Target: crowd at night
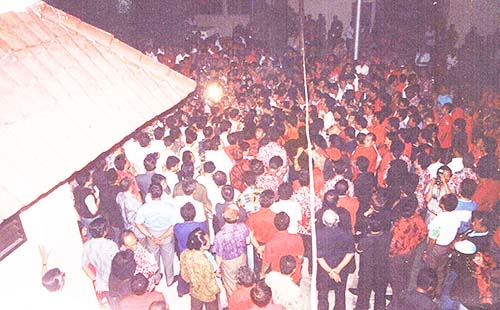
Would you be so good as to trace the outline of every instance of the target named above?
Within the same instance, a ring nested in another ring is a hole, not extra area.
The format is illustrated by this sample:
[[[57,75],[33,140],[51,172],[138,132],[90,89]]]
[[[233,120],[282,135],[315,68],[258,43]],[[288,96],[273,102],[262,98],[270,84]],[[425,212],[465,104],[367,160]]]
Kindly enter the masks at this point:
[[[498,166],[500,131],[500,92],[491,75],[474,72],[479,45],[487,50],[499,41],[487,41],[473,28],[461,43],[453,26],[438,32],[431,23],[410,37],[398,32],[397,26],[376,33],[365,27],[360,35],[359,59],[353,60],[355,24],[345,25],[335,17],[329,26],[322,16],[304,16],[304,59],[298,38],[283,50],[269,49],[252,27],[238,27],[230,38],[193,31],[181,47],[158,41],[144,43],[144,54],[196,81],[198,87],[186,99],[134,133],[129,140],[106,153],[77,174],[72,183],[75,204],[84,245],[82,267],[93,283],[102,307],[112,309],[179,309],[156,288],[161,281],[176,288],[177,296],[190,299],[191,309],[291,309],[311,309],[308,297],[304,296],[305,278],[315,277],[318,309],[457,309],[474,306],[493,310],[498,300],[500,249],[500,175]],[[61,274],[51,269],[41,280],[48,290],[57,290]],[[354,295],[355,305],[347,304],[346,294]],[[317,261],[317,272],[313,274],[312,259]],[[336,298],[328,300],[331,290]]]

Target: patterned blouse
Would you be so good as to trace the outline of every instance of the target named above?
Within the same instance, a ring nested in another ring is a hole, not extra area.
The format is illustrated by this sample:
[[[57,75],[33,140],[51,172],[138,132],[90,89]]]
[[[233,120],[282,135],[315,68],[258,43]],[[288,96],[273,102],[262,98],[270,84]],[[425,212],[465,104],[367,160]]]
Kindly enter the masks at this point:
[[[426,225],[423,219],[420,215],[416,214],[409,218],[403,218],[403,217],[396,221],[391,229],[391,232],[393,235],[390,246],[389,256],[392,257],[399,255],[407,254],[413,251],[427,236],[428,230]]]
[[[343,180],[347,181],[348,185],[348,187],[347,196],[352,197],[354,196],[354,187],[353,182],[352,182],[348,179],[347,179],[342,175],[336,175],[333,179],[326,181],[323,187],[321,194],[324,195],[327,191],[335,189],[335,185],[340,181]]]
[[[448,184],[452,193],[458,194],[460,190],[460,186],[463,181],[467,178],[469,178],[477,182],[477,176],[475,172],[470,168],[464,168],[454,174],[453,174]]]
[[[217,284],[213,266],[205,255],[203,251],[193,250],[186,250],[182,252],[180,259],[180,269],[182,278],[188,283],[190,284],[190,290],[189,294],[193,297],[203,302],[210,302],[215,301],[220,290]]]
[[[416,212],[420,214],[426,210],[427,203],[425,199],[425,193],[429,183],[430,185],[431,177],[430,173],[426,170],[421,170],[423,171],[416,171],[416,173],[419,177],[419,181],[416,190],[415,194],[418,202],[418,204]]]
[[[260,147],[258,152],[257,159],[263,162],[266,168],[270,167],[269,166],[269,162],[272,157],[277,156],[281,157],[283,161],[283,165],[278,169],[277,174],[280,178],[284,179],[284,178],[288,172],[288,162],[286,150],[282,146],[275,142],[270,141],[267,145]]]
[[[141,273],[147,278],[149,282],[148,287],[148,291],[153,291],[156,285],[155,284],[156,280],[155,275],[159,270],[159,268],[154,255],[149,252],[141,243],[137,243],[137,247],[134,252],[134,259],[136,263],[136,267],[135,274]],[[124,245],[119,250],[123,250],[127,249]]]
[[[299,222],[298,227],[298,234],[311,235],[311,229],[310,222],[311,218],[310,205],[310,192],[308,186],[304,186],[300,188],[292,195],[291,200],[295,201],[301,205],[302,218]],[[314,195],[313,199],[315,202],[315,213],[320,209],[322,205],[322,200],[316,195]]]

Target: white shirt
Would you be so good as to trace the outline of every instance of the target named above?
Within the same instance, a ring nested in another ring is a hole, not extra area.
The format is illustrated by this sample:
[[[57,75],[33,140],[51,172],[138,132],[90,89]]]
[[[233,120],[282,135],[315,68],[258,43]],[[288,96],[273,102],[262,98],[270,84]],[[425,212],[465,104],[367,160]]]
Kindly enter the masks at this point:
[[[447,166],[451,169],[453,174],[454,174],[460,171],[464,168],[463,162],[463,158],[453,158],[449,164]]]
[[[437,163],[433,163],[428,166],[427,170],[430,174],[432,179],[437,177],[437,170],[444,165],[440,162],[435,162]]]
[[[270,210],[274,213],[285,212],[290,218],[290,224],[287,230],[289,234],[297,234],[298,230],[298,224],[302,218],[301,206],[298,202],[291,200],[279,200],[271,205]]]
[[[216,168],[216,171],[222,171],[229,177],[230,170],[231,170],[234,164],[233,163],[231,159],[223,149],[218,149],[220,150],[209,150],[205,151],[205,162],[209,161],[213,162]]]
[[[214,206],[218,203],[224,203],[224,199],[222,197],[221,190],[215,183],[211,175],[201,175],[196,178],[197,182],[204,186],[207,190],[207,194],[208,198],[213,206]]]
[[[303,310],[301,291],[298,285],[295,284],[290,276],[284,275],[276,271],[272,271],[266,275],[265,281],[267,285],[271,288],[274,303],[282,305],[288,310]]]
[[[437,215],[428,226],[429,232],[429,238],[436,240],[436,245],[447,246],[455,239],[457,233],[460,226],[461,219],[463,218],[463,215],[454,211],[450,212],[443,212]]]
[[[204,222],[208,219],[206,219],[205,210],[203,204],[192,197],[187,195],[180,195],[182,196],[177,196],[173,199],[173,203],[175,207],[178,211],[178,215],[180,216],[180,210],[185,204],[189,202],[192,203],[195,208],[196,212],[196,214],[194,220],[196,222]]]

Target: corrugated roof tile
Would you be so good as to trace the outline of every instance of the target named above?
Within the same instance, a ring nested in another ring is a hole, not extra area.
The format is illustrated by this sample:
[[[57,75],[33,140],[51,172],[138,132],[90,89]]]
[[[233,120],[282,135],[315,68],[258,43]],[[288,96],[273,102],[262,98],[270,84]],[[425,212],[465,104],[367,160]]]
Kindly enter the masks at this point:
[[[0,217],[5,217],[27,205],[83,167],[100,154],[113,146],[146,122],[178,103],[171,98],[183,98],[195,88],[194,82],[147,58],[137,51],[117,40],[110,34],[87,24],[44,3],[40,3],[22,12],[0,13],[0,144],[5,152],[0,152],[0,170],[2,174],[0,181],[0,201],[16,204],[13,208],[0,207]]]

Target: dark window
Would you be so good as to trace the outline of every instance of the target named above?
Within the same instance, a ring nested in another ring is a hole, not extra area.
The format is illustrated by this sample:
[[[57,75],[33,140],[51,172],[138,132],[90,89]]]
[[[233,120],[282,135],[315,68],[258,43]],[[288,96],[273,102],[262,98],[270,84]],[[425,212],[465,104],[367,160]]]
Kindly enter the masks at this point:
[[[19,215],[14,215],[8,219],[4,221],[0,224],[0,261],[6,257],[26,241],[26,237]]]

